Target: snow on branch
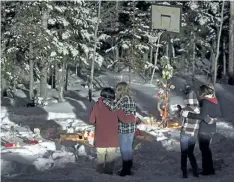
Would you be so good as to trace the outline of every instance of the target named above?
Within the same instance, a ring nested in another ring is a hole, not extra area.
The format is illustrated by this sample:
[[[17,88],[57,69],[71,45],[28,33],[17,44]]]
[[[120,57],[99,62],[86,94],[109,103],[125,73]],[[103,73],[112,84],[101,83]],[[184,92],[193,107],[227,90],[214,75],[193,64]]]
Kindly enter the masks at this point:
[[[108,65],[107,64],[107,68],[109,68],[115,65],[118,61],[119,60],[114,60],[116,61],[111,61],[112,63]]]
[[[105,51],[105,53],[107,53],[116,49],[116,46],[114,46],[110,48]]]
[[[111,37],[112,36],[110,36],[106,34],[102,34],[98,37],[98,41],[104,40],[102,41],[104,41]]]
[[[158,70],[159,70],[158,66],[155,65],[147,61],[146,62],[145,68],[147,69],[150,68],[154,68]]]

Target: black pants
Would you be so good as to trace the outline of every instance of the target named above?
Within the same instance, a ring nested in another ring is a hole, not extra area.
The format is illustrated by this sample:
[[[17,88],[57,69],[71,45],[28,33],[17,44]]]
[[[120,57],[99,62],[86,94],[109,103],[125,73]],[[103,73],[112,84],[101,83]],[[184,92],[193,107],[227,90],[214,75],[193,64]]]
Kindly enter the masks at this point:
[[[203,173],[206,174],[214,174],[214,170],[213,165],[212,155],[210,147],[211,140],[213,135],[213,133],[199,133],[198,138],[199,142],[199,146],[202,156],[202,165]]]
[[[195,142],[195,138],[192,136],[187,135],[183,134],[182,133],[180,137],[181,153],[181,169],[183,172],[187,172],[187,158],[189,158],[190,163],[192,167],[193,173],[197,173],[197,164],[196,159],[194,155]]]

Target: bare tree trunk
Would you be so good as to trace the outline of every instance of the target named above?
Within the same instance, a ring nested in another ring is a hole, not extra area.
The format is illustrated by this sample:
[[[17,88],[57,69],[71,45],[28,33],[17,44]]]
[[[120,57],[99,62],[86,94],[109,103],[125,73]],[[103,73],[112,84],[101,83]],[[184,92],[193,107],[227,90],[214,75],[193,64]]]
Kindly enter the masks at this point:
[[[44,101],[45,100],[47,99],[47,91],[48,93],[47,84],[47,66],[45,65],[41,68],[40,73],[40,97],[42,97]],[[41,61],[44,62],[45,64],[45,61]],[[45,59],[44,57],[43,59]]]
[[[175,50],[174,46],[173,39],[171,39],[171,43],[172,53],[172,57],[175,58]]]
[[[166,56],[169,57],[169,43],[170,45],[169,41],[166,45]]]
[[[153,64],[153,46],[151,46],[150,49],[150,57],[149,60],[150,58],[149,62]],[[152,68],[150,66],[149,73],[149,77],[152,73]]]
[[[229,29],[229,53],[228,70],[228,74],[230,77],[234,77],[234,1],[230,1],[230,12]]]
[[[59,76],[58,70],[59,72],[58,63],[55,62],[54,68],[55,80],[55,89],[57,89],[58,85],[59,78],[58,74]]]
[[[115,61],[118,62],[119,58],[119,52],[118,41],[118,37],[116,37],[115,40],[115,48],[116,46],[115,53]],[[118,0],[116,0],[116,17],[115,28],[119,28],[117,26],[118,20],[119,12],[118,8],[119,10],[119,5]]]
[[[98,18],[95,30],[94,39],[95,42],[94,47],[92,62],[91,69],[90,79],[89,86],[89,100],[91,103],[92,99],[93,83],[94,67],[96,56],[97,40],[97,36],[99,25],[100,20],[101,4],[101,0],[99,0],[98,14]]]
[[[226,70],[227,72],[226,63],[226,48],[225,50],[226,46],[225,41],[223,41],[223,75],[225,79],[226,77]]]
[[[216,45],[217,47],[215,40],[212,41],[212,46],[210,52],[211,50],[211,58],[210,56],[211,60],[211,75],[214,75],[215,67],[215,50],[217,49]]]
[[[55,65],[56,63],[52,65],[51,68],[51,85],[52,89],[56,89],[56,66]]]
[[[133,65],[134,53],[134,49],[136,45],[135,39],[133,35],[133,37],[131,51],[131,57],[129,63],[129,76],[128,74],[129,78],[129,85],[131,85],[132,77],[132,72],[131,74]],[[133,19],[132,17],[133,21],[133,26],[132,24],[133,28],[133,34],[134,36],[136,28],[135,25],[135,13],[136,15],[135,9],[136,9],[135,5],[136,5],[134,1],[133,6]]]
[[[5,79],[3,74],[1,74],[1,97],[4,97],[4,93],[7,87],[7,83],[6,79]]]
[[[148,61],[148,53],[149,55],[148,51],[144,53],[143,54],[144,69],[144,75],[147,76],[147,71],[145,67],[145,66]]]
[[[53,78],[54,74],[53,71],[54,73],[53,65],[51,65],[50,68],[50,77],[51,81],[50,79],[51,85],[52,90],[54,88],[53,84],[54,80],[54,76]]]
[[[66,68],[66,72],[65,81],[65,85],[64,88],[66,92],[68,89],[68,77],[69,69],[69,65],[67,63]]]
[[[128,74],[129,78],[129,85],[131,85],[132,76],[131,73],[131,66],[127,67],[129,68],[128,72],[129,70],[129,76]],[[130,61],[130,66],[131,64],[131,59]]]
[[[4,73],[3,72],[1,68],[1,97],[5,96],[4,95],[4,93],[7,87],[7,84]],[[2,41],[1,44],[1,58],[3,58],[5,50],[6,45],[7,44],[3,42],[5,41]],[[5,9],[5,4],[6,2],[1,1],[0,3],[1,9]],[[5,11],[1,11],[2,15],[1,13],[1,18],[3,18],[3,20],[6,16],[6,12]],[[6,40],[4,38],[4,34],[1,34],[1,40]]]
[[[156,49],[155,58],[155,62],[152,75],[151,77],[150,84],[152,84],[154,76],[156,70],[158,57],[159,47],[160,40],[162,33],[159,33],[157,42],[159,42],[155,45],[157,46]]]
[[[193,42],[193,65],[192,69],[193,77],[195,76],[195,70],[196,56],[196,41],[195,43],[196,39],[196,36],[194,32],[193,35],[194,33]]]
[[[116,43],[115,56],[115,61],[118,62],[119,58],[119,48],[117,42],[117,37],[116,39]]]
[[[41,61],[41,65],[40,82],[40,96],[44,98],[42,99],[45,100],[47,99],[47,69],[48,65],[45,57],[43,57]],[[42,20],[41,18],[42,23],[42,27],[44,31],[46,31],[48,26],[48,21],[47,23],[49,16],[49,9],[48,9],[42,12]]]
[[[76,63],[75,69],[76,77],[78,73],[78,63]]]
[[[33,70],[34,68],[34,64],[32,58],[33,60],[33,50],[32,45],[30,42],[29,49],[29,68],[30,74],[29,89],[29,94],[30,100],[32,100],[34,96],[33,90],[34,82],[34,74]]]
[[[65,75],[65,63],[64,60],[62,64],[60,64],[60,68],[58,70],[58,87],[59,97],[58,101],[61,102],[65,101],[64,100],[64,85],[65,77],[64,79]]]
[[[220,48],[220,40],[222,31],[223,23],[223,18],[224,8],[225,0],[223,0],[222,8],[221,13],[221,19],[219,32],[218,36],[217,45],[216,55],[215,60],[214,73],[213,83],[214,85],[215,86],[217,78],[217,68],[218,60],[220,52],[219,50]]]
[[[180,65],[180,69],[183,69],[185,71],[186,66],[184,65],[186,65],[185,60],[185,53],[183,52],[181,56]]]

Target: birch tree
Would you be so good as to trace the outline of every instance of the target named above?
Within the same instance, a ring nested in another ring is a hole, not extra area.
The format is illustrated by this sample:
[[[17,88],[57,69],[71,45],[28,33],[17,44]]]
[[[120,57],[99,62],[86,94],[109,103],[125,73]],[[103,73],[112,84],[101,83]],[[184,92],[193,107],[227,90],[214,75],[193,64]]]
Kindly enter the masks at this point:
[[[231,78],[234,74],[234,1],[230,1],[230,12],[229,29],[229,54],[228,69],[228,73]]]
[[[30,73],[29,88],[29,94],[30,100],[32,100],[34,96],[33,93],[34,79],[33,75],[34,77],[33,72],[34,66],[33,59],[32,54],[33,56],[33,50],[31,42],[29,45],[29,69]]]
[[[40,82],[40,95],[45,101],[47,97],[47,67],[48,69],[47,56],[49,55],[43,54],[41,58],[41,62],[40,65],[41,63]],[[42,29],[45,33],[46,31],[48,26],[49,10],[49,9],[45,8],[47,9],[43,10],[41,19],[42,23]]]
[[[217,47],[215,60],[214,69],[214,75],[213,82],[214,86],[216,84],[217,76],[217,68],[218,60],[220,52],[220,41],[223,25],[223,21],[224,17],[223,19],[224,11],[224,7],[225,1],[223,0],[221,14],[221,18],[219,30],[217,42],[217,46],[215,47]]]
[[[91,71],[89,83],[89,93],[88,91],[89,96],[89,100],[91,103],[92,99],[93,83],[94,68],[96,66],[94,65],[95,63],[96,56],[97,40],[98,42],[97,36],[99,25],[100,20],[101,4],[101,0],[99,0],[98,3],[99,4],[98,9],[98,17],[96,26],[95,30],[94,39],[94,46],[93,55],[91,67]]]
[[[65,60],[58,66],[60,66],[58,72],[58,93],[59,95],[58,100],[59,102],[63,102],[64,100],[63,93],[64,95],[64,90],[65,74]]]

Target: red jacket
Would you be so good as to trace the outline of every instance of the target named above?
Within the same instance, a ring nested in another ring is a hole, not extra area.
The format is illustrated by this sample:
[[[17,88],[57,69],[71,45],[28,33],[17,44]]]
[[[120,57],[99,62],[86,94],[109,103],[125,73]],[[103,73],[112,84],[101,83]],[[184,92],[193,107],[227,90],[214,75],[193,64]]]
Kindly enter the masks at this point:
[[[135,117],[133,114],[129,115],[126,115],[122,109],[114,111],[111,111],[103,102],[103,98],[99,98],[98,102],[94,105],[92,110],[90,116],[89,122],[95,125],[95,134],[94,143],[95,147],[100,148],[119,147],[119,143],[118,124],[119,119],[121,122],[128,123],[132,121],[135,121]]]

